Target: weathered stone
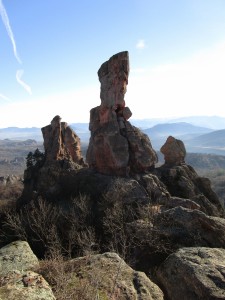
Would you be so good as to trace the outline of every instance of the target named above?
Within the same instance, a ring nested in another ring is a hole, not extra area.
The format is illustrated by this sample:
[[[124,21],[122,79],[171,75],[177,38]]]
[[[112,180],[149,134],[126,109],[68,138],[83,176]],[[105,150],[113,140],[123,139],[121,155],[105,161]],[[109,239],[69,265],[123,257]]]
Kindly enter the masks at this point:
[[[0,276],[4,276],[5,275],[9,272],[15,270],[28,270],[38,265],[38,260],[37,258],[32,251],[29,245],[26,241],[15,241],[5,246],[0,249]]]
[[[59,116],[55,116],[51,122],[51,124],[42,128],[42,132],[44,140],[44,144],[46,159],[46,161],[55,161],[66,160],[71,161],[78,164],[83,165],[84,163],[81,153],[80,139],[72,129],[65,122],[61,122],[61,118]]]
[[[129,108],[125,106],[124,96],[126,92],[126,87],[128,83],[129,67],[129,59],[128,52],[124,51],[113,56],[101,66],[98,72],[99,80],[101,83],[101,91],[100,95],[101,101],[101,105],[94,108],[90,111],[90,123],[89,128],[91,132],[91,136],[86,158],[90,168],[94,169],[101,173],[111,175],[129,175],[129,173],[140,173],[148,171],[154,166],[158,159],[156,153],[153,149],[149,138],[137,128],[133,126],[127,121],[132,114]]]
[[[101,91],[100,95],[101,101],[101,106],[109,109],[113,108],[115,110],[119,108],[124,108],[125,106],[124,96],[126,92],[126,87],[128,83],[129,67],[129,59],[128,52],[124,51],[117,54],[113,56],[107,61],[103,63],[98,71],[99,80],[101,84]]]
[[[34,272],[30,271],[24,272],[26,271],[21,271],[17,271],[10,272],[5,276],[0,278],[0,299],[3,300],[19,300],[17,299],[24,300],[54,300],[56,299],[49,285],[44,278],[40,275]]]
[[[174,165],[179,165],[183,163],[186,155],[186,150],[184,144],[181,140],[175,139],[174,137],[170,136],[167,139],[165,144],[161,147],[160,151],[164,154],[165,164]]]
[[[156,273],[158,281],[170,300],[178,300],[182,299],[184,300],[215,299],[225,299],[225,249],[213,248],[195,247],[197,248],[184,248],[180,249],[175,253],[170,255],[159,268]]]

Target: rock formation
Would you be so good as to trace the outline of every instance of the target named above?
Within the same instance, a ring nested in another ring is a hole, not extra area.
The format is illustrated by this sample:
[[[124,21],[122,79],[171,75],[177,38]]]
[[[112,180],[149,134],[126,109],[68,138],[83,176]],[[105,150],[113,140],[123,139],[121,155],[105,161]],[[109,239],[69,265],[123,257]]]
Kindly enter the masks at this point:
[[[154,169],[153,173],[164,183],[168,190],[171,196],[175,197],[179,197],[185,199],[189,199],[193,201],[200,206],[200,210],[211,216],[224,216],[224,209],[221,204],[218,197],[211,187],[211,183],[208,178],[200,177],[194,169],[190,166],[183,162],[181,165],[177,165],[165,164],[159,167]]]
[[[167,139],[165,144],[161,147],[160,151],[164,154],[165,164],[172,165],[179,165],[183,163],[184,163],[184,159],[186,155],[186,150],[184,144],[181,140],[175,139],[174,137],[170,136]]]
[[[27,240],[32,243],[34,239],[38,246],[35,250],[40,249],[40,257],[45,255],[49,249],[36,239],[37,234],[30,231],[29,220],[23,212],[34,212],[37,218],[44,213],[38,203],[50,204],[50,211],[56,208],[60,215],[51,219],[53,234],[57,237],[62,249],[76,259],[68,262],[68,269],[76,275],[69,278],[76,278],[83,287],[95,279],[101,292],[105,295],[117,296],[121,299],[182,299],[223,299],[225,290],[224,279],[224,266],[216,258],[224,259],[225,239],[225,228],[224,209],[212,188],[209,179],[199,176],[192,166],[185,164],[186,151],[183,142],[170,136],[160,150],[165,156],[165,163],[159,167],[155,165],[157,157],[147,136],[130,124],[128,120],[131,115],[129,108],[125,105],[124,97],[128,81],[129,67],[128,52],[123,52],[113,56],[101,66],[98,73],[101,86],[101,104],[90,111],[90,126],[91,136],[86,158],[90,168],[83,168],[79,140],[70,128],[56,116],[49,126],[42,128],[45,143],[46,161],[42,164],[28,166],[24,178],[24,191],[22,196],[17,202],[17,209],[25,219],[20,223],[27,235]],[[113,249],[134,264],[135,271],[127,266],[116,254],[108,253]],[[99,249],[107,253],[78,257]],[[155,283],[160,285],[160,289],[147,279],[144,274],[138,271],[146,272]],[[42,226],[49,229],[49,223],[41,222]],[[79,167],[70,167],[76,163]],[[161,288],[165,295],[161,294]]]
[[[52,119],[51,124],[46,126],[41,129],[43,134],[46,159],[46,161],[55,161],[66,160],[71,161],[78,164],[83,165],[84,163],[81,153],[80,140],[74,131],[68,126],[66,122],[61,122],[61,118],[57,115]]]
[[[30,152],[27,159],[27,168],[24,172],[24,189],[21,197],[17,203],[25,203],[30,201],[27,196],[35,190],[35,198],[39,195],[50,195],[54,194],[55,199],[61,192],[61,186],[59,179],[63,172],[80,169],[87,166],[82,157],[81,150],[80,139],[72,129],[68,126],[66,122],[61,122],[61,118],[59,116],[55,116],[51,122],[51,124],[46,126],[41,129],[43,133],[45,154],[36,149],[34,153]]]
[[[90,111],[90,121],[89,128],[91,132],[91,136],[87,153],[87,162],[90,168],[94,169],[103,174],[116,175],[129,175],[129,173],[142,173],[151,169],[157,161],[157,157],[156,153],[153,149],[149,138],[138,129],[130,124],[128,120],[132,114],[129,108],[125,106],[124,96],[126,92],[126,87],[128,83],[129,67],[129,59],[128,52],[124,51],[113,56],[101,66],[98,72],[99,80],[101,84],[101,91],[100,95],[101,101],[101,105],[94,108]]]
[[[158,228],[161,237],[170,240],[171,245],[178,247],[192,246],[196,246],[219,248],[225,248],[225,237],[224,233],[225,229],[225,219],[216,217],[209,216],[201,211],[197,209],[193,210],[179,206],[174,208],[166,210],[166,211],[158,215],[155,220],[155,229]]]

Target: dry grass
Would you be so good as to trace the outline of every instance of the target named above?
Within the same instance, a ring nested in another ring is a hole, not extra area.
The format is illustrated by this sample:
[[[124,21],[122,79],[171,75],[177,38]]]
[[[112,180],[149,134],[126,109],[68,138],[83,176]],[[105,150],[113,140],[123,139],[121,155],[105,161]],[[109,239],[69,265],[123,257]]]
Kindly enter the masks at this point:
[[[42,275],[49,283],[57,300],[116,300],[120,300],[119,294],[120,294],[116,286],[116,280],[117,278],[115,273],[115,281],[112,287],[110,285],[107,290],[113,290],[110,293],[100,286],[106,275],[104,270],[97,270],[89,268],[91,261],[91,255],[85,257],[85,265],[83,265],[84,257],[80,265],[79,259],[74,262],[73,260],[67,261],[60,255],[54,253],[48,258],[40,262],[40,267],[34,271]],[[85,271],[86,268],[90,271]]]

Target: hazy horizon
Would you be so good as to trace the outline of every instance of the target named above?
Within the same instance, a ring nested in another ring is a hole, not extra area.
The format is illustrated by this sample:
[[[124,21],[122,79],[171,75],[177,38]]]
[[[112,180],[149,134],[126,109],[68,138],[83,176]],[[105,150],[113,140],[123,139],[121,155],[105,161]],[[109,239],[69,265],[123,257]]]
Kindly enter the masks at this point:
[[[149,128],[159,124],[167,124],[175,123],[184,122],[197,126],[209,128],[216,130],[223,129],[225,129],[225,117],[218,116],[214,115],[215,116],[209,116],[199,115],[197,116],[188,116],[157,118],[158,117],[152,118],[134,118],[132,117],[128,120],[132,125],[139,126],[142,124],[143,128]],[[42,126],[12,126],[0,127],[0,130],[3,129],[17,128],[20,129],[29,129],[36,128],[40,129],[42,127],[49,125],[54,116],[52,116],[52,118],[45,124],[40,125]],[[85,124],[89,125],[89,120],[86,122],[67,122],[68,121],[62,118],[61,122],[66,122],[69,126],[75,124]],[[145,124],[151,124],[151,126],[145,126]],[[208,122],[211,121],[211,123]]]

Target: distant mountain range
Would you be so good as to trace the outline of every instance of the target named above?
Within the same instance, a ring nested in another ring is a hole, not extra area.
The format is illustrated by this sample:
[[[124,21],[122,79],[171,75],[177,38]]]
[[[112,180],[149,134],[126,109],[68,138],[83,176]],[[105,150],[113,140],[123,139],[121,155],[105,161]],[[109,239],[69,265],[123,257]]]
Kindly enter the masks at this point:
[[[163,137],[171,135],[171,132],[176,135],[182,136],[208,133],[214,131],[214,130],[209,128],[196,126],[193,125],[185,122],[179,122],[175,123],[171,123],[159,124],[147,129],[143,130],[143,131],[154,139],[163,136]]]
[[[41,130],[41,128],[34,127],[28,128],[10,127],[6,127],[8,128],[1,128],[0,131],[0,138],[1,140],[5,139],[24,140],[29,139],[33,139],[39,141],[43,140]]]
[[[198,117],[189,117],[173,119],[150,119],[140,120],[130,119],[131,124],[141,129],[144,133],[148,135],[151,141],[153,148],[158,151],[165,142],[168,136],[171,135],[178,139],[180,139],[184,142],[187,152],[192,153],[205,153],[221,155],[225,155],[225,118],[217,117],[200,116]],[[0,140],[6,139],[19,140],[33,139],[39,142],[43,141],[41,129],[36,127],[28,128],[9,127],[0,129]],[[88,123],[72,123],[70,125],[81,139],[82,149],[86,148],[88,144],[90,135]]]
[[[197,126],[188,123],[182,122],[174,123],[159,124],[152,127],[153,128],[144,129],[143,132],[147,134],[151,141],[154,149],[159,150],[166,140],[169,135],[171,135],[174,137],[183,141],[188,152],[201,153],[209,153],[220,154],[225,155],[225,129],[221,130],[214,130],[209,128]]]
[[[183,122],[191,124],[195,126],[204,127],[209,128],[214,130],[225,129],[225,117],[211,116],[189,116],[191,117],[171,118],[160,118],[144,119],[138,120],[140,119],[130,119],[132,124],[143,129],[151,128],[152,127],[158,124],[173,123],[178,123]]]

